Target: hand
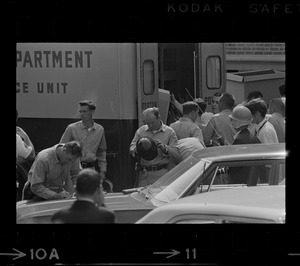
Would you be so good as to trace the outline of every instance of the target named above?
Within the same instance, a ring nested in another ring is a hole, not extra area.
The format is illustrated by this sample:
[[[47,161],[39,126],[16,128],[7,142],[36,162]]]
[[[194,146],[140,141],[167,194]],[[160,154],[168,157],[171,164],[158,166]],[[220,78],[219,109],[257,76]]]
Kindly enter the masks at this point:
[[[161,141],[157,140],[156,139],[157,148],[160,149],[163,153],[168,154],[168,150],[167,145],[161,143]]]
[[[72,196],[66,191],[64,190],[60,192],[55,195],[55,199],[62,199],[69,198]]]
[[[134,150],[130,150],[130,152],[131,156],[136,157],[137,153],[136,147],[135,146]]]
[[[170,95],[170,100],[173,104],[175,101],[175,97],[173,93]]]

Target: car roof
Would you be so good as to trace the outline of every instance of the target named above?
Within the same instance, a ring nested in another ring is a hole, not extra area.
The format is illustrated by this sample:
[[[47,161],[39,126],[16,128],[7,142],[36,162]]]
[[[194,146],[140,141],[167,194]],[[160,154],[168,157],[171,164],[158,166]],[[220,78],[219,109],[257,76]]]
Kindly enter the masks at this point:
[[[287,153],[285,147],[285,143],[278,143],[276,144],[253,144],[233,145],[219,146],[207,148],[201,150],[194,153],[193,156],[197,158],[204,158],[210,161],[223,161],[236,160],[240,160],[244,158],[250,159],[252,157],[256,159],[263,158],[285,158]]]
[[[202,214],[221,215],[247,217],[251,217],[261,219],[275,220],[284,217],[285,213],[285,186],[279,186],[242,187],[238,187],[230,189],[221,190],[208,193],[193,195],[188,197],[182,198],[155,209],[141,219],[138,223],[149,222],[153,223],[157,222],[162,223],[162,216],[165,221],[171,220],[176,214]]]

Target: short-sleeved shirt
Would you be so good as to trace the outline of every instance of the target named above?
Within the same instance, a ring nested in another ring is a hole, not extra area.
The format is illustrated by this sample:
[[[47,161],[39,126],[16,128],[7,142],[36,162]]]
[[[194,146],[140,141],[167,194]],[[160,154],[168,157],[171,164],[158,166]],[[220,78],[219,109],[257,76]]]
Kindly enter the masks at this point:
[[[194,152],[203,149],[204,147],[201,142],[197,138],[193,137],[187,137],[189,138],[185,138],[178,140],[179,156],[179,158],[174,162],[178,163],[182,161],[192,154]]]
[[[162,123],[160,129],[155,132],[151,131],[148,126],[149,125],[144,125],[139,128],[136,132],[134,137],[130,145],[130,151],[134,151],[136,147],[136,142],[137,142],[139,138],[147,136],[155,140],[159,140],[163,144],[167,145],[168,150],[168,154],[164,154],[161,150],[158,149],[158,156],[154,159],[150,161],[145,160],[141,158],[141,164],[145,166],[148,166],[165,164],[169,163],[170,159],[173,157],[178,157],[178,146],[177,148],[178,140],[175,131],[170,127]]]
[[[261,122],[253,127],[252,127],[250,132],[256,136],[262,143],[278,143],[278,138],[275,130],[273,126],[270,122],[269,123],[265,117]]]
[[[226,145],[230,145],[232,144],[234,140],[234,136],[236,133],[231,123],[231,121],[229,115],[233,112],[230,110],[222,110],[221,112],[213,115],[209,121],[203,133],[204,141],[205,146],[210,146],[210,142],[212,139],[213,143],[217,139],[222,136]]]
[[[286,142],[285,135],[285,121],[283,115],[279,113],[273,113],[268,119],[268,120],[273,126],[276,132],[278,139],[278,140],[280,143],[284,143]]]
[[[28,174],[28,182],[30,182],[32,191],[39,196],[46,199],[53,199],[53,197],[64,189],[68,191],[70,194],[74,192],[74,188],[66,187],[66,185],[71,183],[75,183],[74,179],[81,170],[81,168],[79,159],[74,162],[70,162],[66,164],[61,164],[56,155],[56,150],[59,146],[63,146],[63,144],[58,144],[52,147],[41,151],[37,156]]]
[[[92,162],[98,159],[98,163],[101,171],[106,172],[107,168],[106,153],[107,147],[104,129],[101,125],[94,122],[92,128],[88,128],[81,122],[83,121],[79,121],[68,125],[65,131],[61,138],[60,143],[66,143],[74,140],[80,143],[82,147],[82,152],[83,156],[82,156],[81,160],[85,162]]]
[[[192,137],[198,138],[200,142],[203,142],[203,137],[202,132],[198,125],[193,122],[190,118],[186,117],[181,117],[179,120],[171,124],[170,127],[173,128],[177,136],[178,140],[185,138]]]

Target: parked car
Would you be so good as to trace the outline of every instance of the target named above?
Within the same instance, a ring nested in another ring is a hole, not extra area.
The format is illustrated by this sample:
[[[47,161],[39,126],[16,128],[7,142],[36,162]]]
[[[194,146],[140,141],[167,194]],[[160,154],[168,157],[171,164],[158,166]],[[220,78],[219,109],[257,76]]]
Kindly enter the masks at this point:
[[[199,194],[187,197],[178,200],[157,208],[151,211],[137,222],[137,224],[149,223],[178,224],[212,224],[245,223],[285,223],[285,186],[244,187],[236,188],[212,192],[214,193]]]
[[[257,186],[276,185],[284,180],[285,176],[285,163],[286,155],[285,144],[282,143],[278,144],[267,144],[233,145],[207,148],[194,153],[172,169],[153,184],[143,188],[135,188],[116,193],[108,193],[105,197],[105,202],[108,207],[115,211],[117,219],[119,223],[134,223],[154,208],[190,195],[244,186]],[[60,209],[69,207],[75,199],[67,199],[65,200],[41,201],[37,202],[31,201],[23,201],[17,202],[17,223],[49,223],[51,215]],[[243,178],[238,182],[231,182],[230,178],[233,173],[238,173],[243,177],[247,174],[247,181]]]

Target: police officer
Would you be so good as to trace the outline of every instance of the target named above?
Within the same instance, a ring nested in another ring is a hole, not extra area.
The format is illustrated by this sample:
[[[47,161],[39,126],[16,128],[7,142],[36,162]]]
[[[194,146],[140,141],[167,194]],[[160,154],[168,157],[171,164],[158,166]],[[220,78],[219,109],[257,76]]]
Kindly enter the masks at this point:
[[[171,159],[178,156],[178,146],[177,148],[178,140],[176,134],[173,129],[162,122],[158,108],[152,107],[143,111],[144,122],[145,124],[138,129],[130,145],[129,151],[132,156],[137,157],[139,162],[137,171],[138,173],[138,182],[137,186],[143,187],[152,184],[167,172],[169,163]],[[147,137],[148,138],[140,139],[143,137]]]
[[[246,107],[242,105],[237,105],[233,110],[231,115],[229,115],[233,127],[237,132],[234,137],[234,140],[232,144],[246,144],[257,143],[261,143],[261,141],[248,130],[248,128],[251,124],[253,119],[250,110]]]
[[[233,110],[231,115],[229,115],[233,127],[237,132],[234,137],[233,145],[244,144],[250,144],[261,143],[259,139],[251,133],[248,129],[251,124],[253,119],[250,110],[246,107],[242,105],[237,105]],[[248,184],[250,181],[251,166],[238,166],[234,167],[230,167],[228,170],[229,178],[229,183],[233,184],[240,183]],[[264,174],[264,168],[256,167],[255,170],[258,176],[260,171],[260,175],[262,179]]]

